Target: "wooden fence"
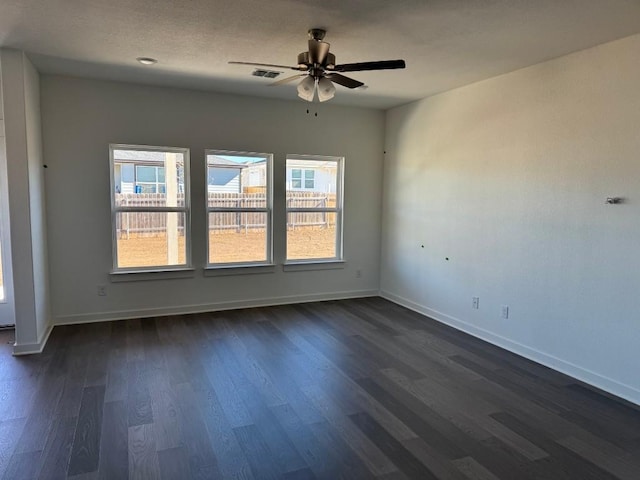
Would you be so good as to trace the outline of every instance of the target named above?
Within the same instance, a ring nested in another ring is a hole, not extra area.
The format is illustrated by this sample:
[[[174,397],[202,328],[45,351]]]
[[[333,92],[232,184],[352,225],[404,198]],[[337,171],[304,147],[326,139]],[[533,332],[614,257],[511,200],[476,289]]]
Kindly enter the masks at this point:
[[[152,236],[166,232],[167,216],[164,212],[122,212],[117,214],[116,225],[119,238],[128,238],[132,235],[139,236]],[[266,228],[266,213],[260,212],[209,212],[209,231],[233,230],[244,231]],[[208,207],[213,208],[231,208],[235,209],[252,208],[266,208],[266,199],[264,193],[236,193],[208,192]],[[333,208],[335,204],[335,195],[316,192],[288,192],[286,199],[287,208]],[[335,213],[327,212],[292,212],[288,214],[287,223],[288,228],[313,227],[330,227],[335,225]],[[166,194],[144,194],[126,193],[116,195],[115,200],[116,206],[141,208],[166,206]],[[178,219],[178,233],[184,235],[184,216],[176,212]],[[184,194],[177,194],[177,206],[184,206]]]

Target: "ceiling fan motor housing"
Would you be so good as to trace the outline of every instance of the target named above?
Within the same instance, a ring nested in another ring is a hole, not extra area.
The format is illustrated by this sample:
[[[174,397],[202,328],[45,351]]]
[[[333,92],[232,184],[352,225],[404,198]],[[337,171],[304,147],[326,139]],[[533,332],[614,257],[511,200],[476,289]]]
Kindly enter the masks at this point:
[[[309,60],[309,52],[305,51],[298,54],[297,62],[299,66],[304,67],[312,66]],[[335,65],[335,55],[329,52],[326,57],[325,62],[323,66],[332,69]]]

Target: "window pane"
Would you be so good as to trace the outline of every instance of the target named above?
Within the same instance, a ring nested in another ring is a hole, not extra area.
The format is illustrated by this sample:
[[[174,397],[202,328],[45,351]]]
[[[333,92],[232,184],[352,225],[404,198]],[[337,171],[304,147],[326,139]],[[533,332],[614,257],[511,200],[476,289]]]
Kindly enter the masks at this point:
[[[293,179],[292,182],[292,188],[300,189],[302,184],[301,180],[299,179]]]
[[[315,175],[315,171],[313,170],[305,170],[305,179],[313,179]]]
[[[267,214],[263,212],[210,212],[209,217],[209,263],[231,263],[267,261]]]
[[[292,178],[296,179],[300,179],[301,177],[301,170],[299,169],[293,169],[291,173]]]
[[[287,214],[287,260],[294,260],[336,258],[336,237],[337,231],[335,223],[336,213],[316,212],[296,212]]]
[[[156,182],[156,167],[148,166],[136,166],[136,182]]]
[[[157,266],[182,265],[186,263],[186,251],[184,234],[185,214],[173,212],[118,212],[116,217],[117,259],[116,264],[118,268],[146,267]]]
[[[115,206],[148,207],[168,206],[173,207],[181,207],[185,205],[184,171],[185,155],[179,152],[171,152],[152,150],[113,149]]]
[[[314,181],[312,180],[305,180],[305,189],[313,189],[314,187]]]

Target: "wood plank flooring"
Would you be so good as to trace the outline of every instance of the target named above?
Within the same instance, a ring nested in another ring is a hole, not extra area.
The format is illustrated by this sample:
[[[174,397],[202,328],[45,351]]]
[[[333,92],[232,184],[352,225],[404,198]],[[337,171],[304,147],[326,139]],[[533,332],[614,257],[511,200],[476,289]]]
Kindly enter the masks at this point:
[[[43,354],[26,357],[10,356],[11,332],[0,332],[0,479],[33,479],[350,479],[553,480],[640,479],[640,408],[379,298],[371,298],[62,327],[56,327]]]

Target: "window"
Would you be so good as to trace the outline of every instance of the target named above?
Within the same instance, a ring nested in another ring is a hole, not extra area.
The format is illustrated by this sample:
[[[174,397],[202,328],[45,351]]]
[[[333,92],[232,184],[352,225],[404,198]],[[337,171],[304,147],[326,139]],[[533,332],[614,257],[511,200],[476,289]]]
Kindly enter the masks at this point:
[[[135,184],[136,188],[135,193],[166,193],[165,184],[164,167],[145,165],[136,165],[135,168],[136,175]]]
[[[290,186],[292,190],[311,190],[315,189],[315,170],[309,169],[303,169],[295,168],[291,169],[291,173],[289,181]]]
[[[110,160],[112,185],[113,265],[114,271],[173,269],[190,265],[190,219],[188,173],[189,149],[178,148],[122,145],[110,145]]]
[[[270,264],[272,260],[271,228],[272,218],[271,182],[272,156],[267,154],[206,150],[207,172],[207,197],[208,267],[217,267],[240,265]]]
[[[342,197],[343,175],[343,158],[306,155],[287,155],[286,167],[287,189],[286,193],[287,215],[287,261],[292,262],[342,260]]]

